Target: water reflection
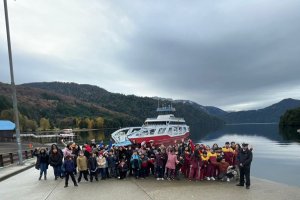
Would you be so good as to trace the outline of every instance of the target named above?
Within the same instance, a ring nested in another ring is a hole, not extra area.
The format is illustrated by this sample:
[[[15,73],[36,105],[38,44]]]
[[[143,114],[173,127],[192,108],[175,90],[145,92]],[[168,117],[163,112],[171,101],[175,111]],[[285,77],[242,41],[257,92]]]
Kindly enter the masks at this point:
[[[191,138],[197,141],[204,139],[205,140],[210,140],[218,138],[224,135],[224,134],[231,135],[238,135],[261,136],[280,143],[281,144],[287,144],[287,145],[291,142],[300,142],[300,135],[297,131],[297,127],[291,128],[280,129],[278,128],[278,124],[242,124],[240,125],[227,125],[225,126],[221,129],[214,131],[205,131],[200,134],[193,132],[192,133]]]
[[[99,130],[97,131],[80,131],[79,134],[77,134],[76,142],[81,144],[86,143],[90,143],[91,140],[94,139],[97,141],[105,140],[107,138],[104,133],[104,130]]]
[[[284,140],[291,141],[295,141],[300,142],[300,133],[297,132],[297,131],[300,127],[283,127],[285,128],[281,128],[279,129],[279,133],[283,138]]]

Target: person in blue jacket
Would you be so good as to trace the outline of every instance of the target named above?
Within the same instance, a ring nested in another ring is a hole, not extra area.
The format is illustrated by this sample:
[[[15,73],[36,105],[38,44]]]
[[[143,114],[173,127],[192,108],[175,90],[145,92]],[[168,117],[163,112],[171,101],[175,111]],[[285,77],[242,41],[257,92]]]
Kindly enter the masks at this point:
[[[65,163],[64,161],[65,175],[66,175],[65,180],[65,186],[63,187],[68,187],[68,184],[69,176],[71,176],[71,178],[74,184],[74,186],[78,186],[76,180],[74,176],[75,166],[72,156],[69,156],[69,154],[66,158]]]

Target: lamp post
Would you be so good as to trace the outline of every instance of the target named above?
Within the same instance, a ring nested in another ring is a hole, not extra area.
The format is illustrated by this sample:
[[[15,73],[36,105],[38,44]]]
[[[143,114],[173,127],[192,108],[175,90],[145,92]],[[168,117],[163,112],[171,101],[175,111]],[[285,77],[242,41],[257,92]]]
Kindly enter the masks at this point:
[[[16,136],[18,151],[19,164],[22,165],[23,163],[22,150],[20,134],[19,121],[19,114],[17,105],[16,90],[14,79],[13,66],[12,55],[11,48],[10,35],[9,24],[8,13],[7,4],[7,0],[4,0],[4,5],[5,19],[6,25],[7,39],[8,49],[9,61],[10,69],[11,83],[12,93],[13,103],[13,107],[15,118],[16,132]]]

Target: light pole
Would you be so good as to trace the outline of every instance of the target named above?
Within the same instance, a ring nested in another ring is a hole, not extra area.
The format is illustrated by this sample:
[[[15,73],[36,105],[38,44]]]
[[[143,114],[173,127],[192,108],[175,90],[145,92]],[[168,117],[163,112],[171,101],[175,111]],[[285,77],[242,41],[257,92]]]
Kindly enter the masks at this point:
[[[7,0],[4,0],[5,21],[6,23],[7,41],[8,47],[9,63],[10,67],[11,85],[12,90],[13,106],[14,113],[15,117],[16,133],[16,137],[18,149],[18,153],[19,163],[21,166],[23,163],[22,150],[20,134],[19,123],[19,114],[17,104],[16,91],[14,79],[13,66],[12,55],[11,48],[10,35],[9,24],[8,13],[7,4]]]

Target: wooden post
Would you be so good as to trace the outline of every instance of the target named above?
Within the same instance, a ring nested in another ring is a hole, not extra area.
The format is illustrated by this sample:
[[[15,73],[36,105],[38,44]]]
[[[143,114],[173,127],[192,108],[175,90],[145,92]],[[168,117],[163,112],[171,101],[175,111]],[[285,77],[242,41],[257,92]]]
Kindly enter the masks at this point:
[[[3,157],[1,153],[0,156],[0,167],[3,167],[4,165],[3,161]]]
[[[13,158],[13,153],[9,153],[10,161],[12,165],[14,163]]]

